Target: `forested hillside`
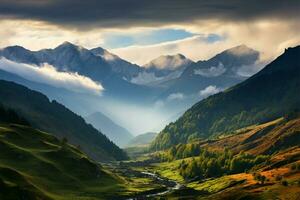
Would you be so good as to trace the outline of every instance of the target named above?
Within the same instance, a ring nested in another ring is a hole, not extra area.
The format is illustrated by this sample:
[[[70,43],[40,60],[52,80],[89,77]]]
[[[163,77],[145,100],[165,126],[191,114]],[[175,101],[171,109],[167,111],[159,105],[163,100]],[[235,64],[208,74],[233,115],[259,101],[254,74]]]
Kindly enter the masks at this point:
[[[71,143],[78,146],[90,156],[94,159],[99,160],[121,160],[127,158],[126,154],[105,136],[90,125],[85,122],[84,119],[71,111],[64,106],[55,101],[51,101],[44,95],[38,92],[29,89],[25,87],[12,82],[0,81],[0,103],[8,109],[13,109],[20,116],[25,119],[34,127],[53,134],[59,138],[66,138]]]
[[[261,71],[243,82],[223,92],[219,93],[199,102],[192,107],[180,118],[175,123],[171,123],[163,129],[151,146],[152,150],[165,149],[180,143],[185,143],[196,138],[211,138],[225,132],[229,134],[233,131],[252,124],[261,123],[275,119],[300,108],[300,97],[299,93],[300,83],[300,46],[287,49],[284,53],[268,65]]]

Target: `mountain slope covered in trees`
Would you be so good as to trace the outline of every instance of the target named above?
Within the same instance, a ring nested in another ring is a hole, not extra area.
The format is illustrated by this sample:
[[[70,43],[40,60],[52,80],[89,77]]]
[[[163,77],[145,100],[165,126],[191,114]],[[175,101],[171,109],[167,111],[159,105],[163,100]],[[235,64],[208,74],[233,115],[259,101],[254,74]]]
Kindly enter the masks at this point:
[[[163,129],[152,144],[152,150],[164,149],[176,144],[187,142],[196,138],[207,138],[216,136],[221,133],[230,132],[245,126],[268,121],[278,118],[296,109],[300,109],[300,97],[298,93],[300,86],[300,46],[287,49],[284,53],[259,72],[245,81],[223,92],[219,93],[201,101],[193,106],[180,118],[175,123],[171,123]]]
[[[59,138],[67,138],[71,144],[80,146],[91,158],[98,160],[120,160],[128,158],[125,153],[104,135],[91,126],[86,123],[83,118],[77,115],[62,105],[55,101],[51,101],[44,95],[38,92],[29,89],[25,87],[12,82],[0,81],[0,103],[8,109],[12,109],[27,120],[34,127],[53,134]]]

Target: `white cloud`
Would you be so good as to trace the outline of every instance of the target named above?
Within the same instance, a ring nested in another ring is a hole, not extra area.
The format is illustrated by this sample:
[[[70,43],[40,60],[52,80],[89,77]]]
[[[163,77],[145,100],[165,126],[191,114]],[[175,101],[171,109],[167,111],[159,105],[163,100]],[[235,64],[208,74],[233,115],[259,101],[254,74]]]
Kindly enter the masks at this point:
[[[204,47],[208,44],[205,36],[201,36],[197,35],[199,36],[195,36],[188,38],[174,41],[170,42],[165,42],[158,44],[153,45],[137,46],[132,46],[124,48],[110,50],[116,54],[123,58],[140,65],[143,65],[162,55],[174,55],[180,53],[186,55],[189,59],[196,60],[207,55],[207,54],[211,55],[217,51]],[[194,49],[205,49],[205,51],[198,51]],[[213,47],[217,47],[215,44],[209,44]]]
[[[236,72],[239,76],[248,77],[249,77],[255,74],[259,71],[265,66],[266,66],[267,63],[265,62],[258,62],[252,65],[244,65],[238,68]]]
[[[180,101],[188,97],[182,93],[178,92],[179,93],[173,93],[169,95],[168,96],[167,98],[162,100],[162,99],[157,100],[154,104],[154,108],[156,109],[160,109],[160,108],[164,107],[167,102],[176,101]]]
[[[217,93],[221,91],[222,90],[213,85],[211,85],[207,87],[199,92],[199,94],[201,98],[205,98],[212,95]]]
[[[102,85],[93,81],[89,77],[82,76],[76,73],[63,72],[59,72],[52,66],[46,63],[41,66],[35,66],[27,64],[13,62],[4,58],[0,58],[0,69],[20,76],[28,80],[46,84],[61,88],[63,88],[77,92],[93,94],[99,95],[103,89]]]
[[[194,72],[195,75],[199,75],[207,77],[216,77],[221,75],[226,72],[226,69],[222,63],[220,62],[218,66],[211,66],[210,68],[200,69],[195,69]]]
[[[182,93],[174,93],[170,94],[167,98],[167,101],[177,100],[181,100],[185,98],[184,94]]]
[[[0,20],[0,26],[5,27],[0,30],[0,36],[2,39],[0,42],[1,47],[12,45],[20,45],[30,49],[35,50],[42,48],[53,48],[65,41],[69,41],[73,43],[81,45],[88,48],[96,47],[105,44],[106,36],[115,33],[125,33],[129,35],[139,32],[145,34],[151,31],[163,28],[181,29],[194,34],[201,34],[186,39],[169,42],[165,42],[154,45],[134,46],[118,49],[112,49],[110,50],[123,58],[135,63],[143,65],[156,58],[161,55],[167,55],[180,53],[195,61],[208,59],[219,52],[237,45],[244,44],[257,50],[264,53],[259,56],[263,60],[272,60],[284,51],[284,48],[300,44],[300,24],[298,20],[271,20],[273,19],[251,21],[251,23],[245,22],[233,22],[217,20],[205,20],[179,24],[179,25],[170,24],[159,27],[145,28],[141,27],[112,29],[106,29],[99,27],[95,27],[95,29],[81,31],[55,25],[44,22],[31,20],[20,20],[12,19],[10,20]],[[221,36],[223,40],[212,42],[207,42],[207,37],[211,34],[215,34]]]
[[[132,78],[130,81],[132,83],[141,85],[145,85],[158,84],[158,83],[174,79],[180,77],[180,76],[182,73],[182,71],[175,71],[165,76],[156,76],[154,72],[140,72],[137,76]]]
[[[144,64],[161,55],[174,54],[180,53],[195,61],[208,59],[220,52],[226,49],[242,44],[246,45],[261,52],[260,59],[263,60],[272,60],[284,51],[284,48],[292,46],[299,45],[300,41],[300,34],[299,36],[300,26],[298,21],[271,21],[254,21],[250,23],[234,23],[215,20],[209,20],[207,21],[195,22],[191,24],[178,26],[176,28],[184,29],[189,32],[204,34],[185,39],[153,45],[135,46],[111,50],[116,54],[132,62],[139,64]],[[205,40],[206,36],[212,33],[219,35],[225,39],[211,43]]]
[[[163,77],[156,77],[154,73],[152,72],[150,73],[146,72],[142,72],[137,75],[139,76],[133,77],[130,81],[130,82],[141,85],[145,85],[149,84],[153,82],[159,81],[165,78]]]

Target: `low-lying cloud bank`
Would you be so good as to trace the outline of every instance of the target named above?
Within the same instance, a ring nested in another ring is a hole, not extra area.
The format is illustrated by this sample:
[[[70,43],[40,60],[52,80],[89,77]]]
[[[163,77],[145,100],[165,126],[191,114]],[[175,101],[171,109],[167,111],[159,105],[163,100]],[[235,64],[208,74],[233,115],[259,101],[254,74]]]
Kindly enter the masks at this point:
[[[204,89],[200,91],[199,90],[199,95],[201,98],[205,98],[217,93],[221,91],[221,89],[216,87],[217,86],[211,85],[209,86]]]
[[[139,75],[135,77],[130,80],[131,83],[142,85],[146,85],[154,82],[163,80],[165,78],[163,77],[158,77],[152,72],[150,73],[146,72],[142,72],[138,74]]]
[[[130,81],[132,83],[140,85],[148,85],[153,84],[170,80],[180,77],[180,76],[182,73],[182,71],[175,71],[165,76],[156,76],[154,72],[142,72],[138,74],[138,76],[132,78]]]
[[[222,63],[220,62],[218,66],[212,66],[209,68],[199,69],[195,69],[194,72],[195,75],[201,75],[205,77],[216,77],[221,75],[226,72],[226,69]]]
[[[173,93],[171,94],[167,97],[168,102],[169,101],[176,100],[181,100],[185,98],[185,95],[182,93]]]
[[[22,63],[18,63],[8,60],[4,58],[0,58],[0,69],[17,75],[22,77],[28,80],[37,82],[49,85],[60,88],[64,88],[72,91],[96,95],[100,95],[103,88],[101,84],[93,81],[89,78],[76,73],[62,72],[57,71],[54,67],[46,63],[41,66],[35,66],[27,64]]]

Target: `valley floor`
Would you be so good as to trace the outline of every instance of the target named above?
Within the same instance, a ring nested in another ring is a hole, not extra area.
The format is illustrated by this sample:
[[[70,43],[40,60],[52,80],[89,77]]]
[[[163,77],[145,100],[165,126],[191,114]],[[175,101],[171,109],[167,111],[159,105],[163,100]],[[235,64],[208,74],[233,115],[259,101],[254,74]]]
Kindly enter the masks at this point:
[[[106,167],[113,171],[126,180],[128,184],[129,198],[128,199],[144,200],[145,199],[173,199],[171,200],[187,199],[191,200],[226,199],[230,200],[239,199],[265,199],[269,200],[278,199],[285,199],[296,200],[300,199],[300,171],[293,171],[290,169],[290,165],[284,165],[280,167],[272,169],[263,169],[260,174],[266,176],[266,181],[262,183],[254,179],[253,173],[242,173],[230,175],[226,175],[221,177],[204,180],[184,180],[177,170],[180,160],[176,160],[178,161],[160,163],[134,162],[125,162],[106,165]],[[300,148],[294,149],[292,152],[300,156]],[[136,195],[132,195],[132,191],[136,190]]]
[[[170,150],[145,154],[145,148],[140,149],[142,153],[135,152],[136,158],[128,161],[118,162],[97,163],[86,156],[80,149],[68,144],[64,140],[60,140],[49,134],[21,125],[10,124],[0,125],[0,200],[7,200],[23,199],[28,200],[71,200],[75,199],[82,200],[148,200],[165,199],[178,200],[182,199],[193,200],[238,200],[300,200],[300,153],[299,138],[300,119],[288,121],[280,119],[271,122],[251,127],[229,136],[205,142],[196,143],[198,148],[219,151],[225,147],[237,153],[227,159],[231,162],[239,155],[238,151],[245,151],[243,159],[247,159],[246,154],[250,160],[249,164],[261,157],[261,151],[268,152],[275,149],[272,153],[268,154],[267,159],[245,170],[241,165],[239,169],[243,169],[243,173],[235,173],[230,169],[222,167],[229,171],[224,171],[218,175],[213,174],[209,177],[199,177],[199,172],[192,177],[185,177],[181,170],[183,163],[189,164],[202,159],[199,152],[193,156],[171,157]],[[195,144],[195,143],[179,146],[186,151]],[[226,156],[226,154],[207,154],[207,156]],[[264,179],[257,179],[258,175]]]

